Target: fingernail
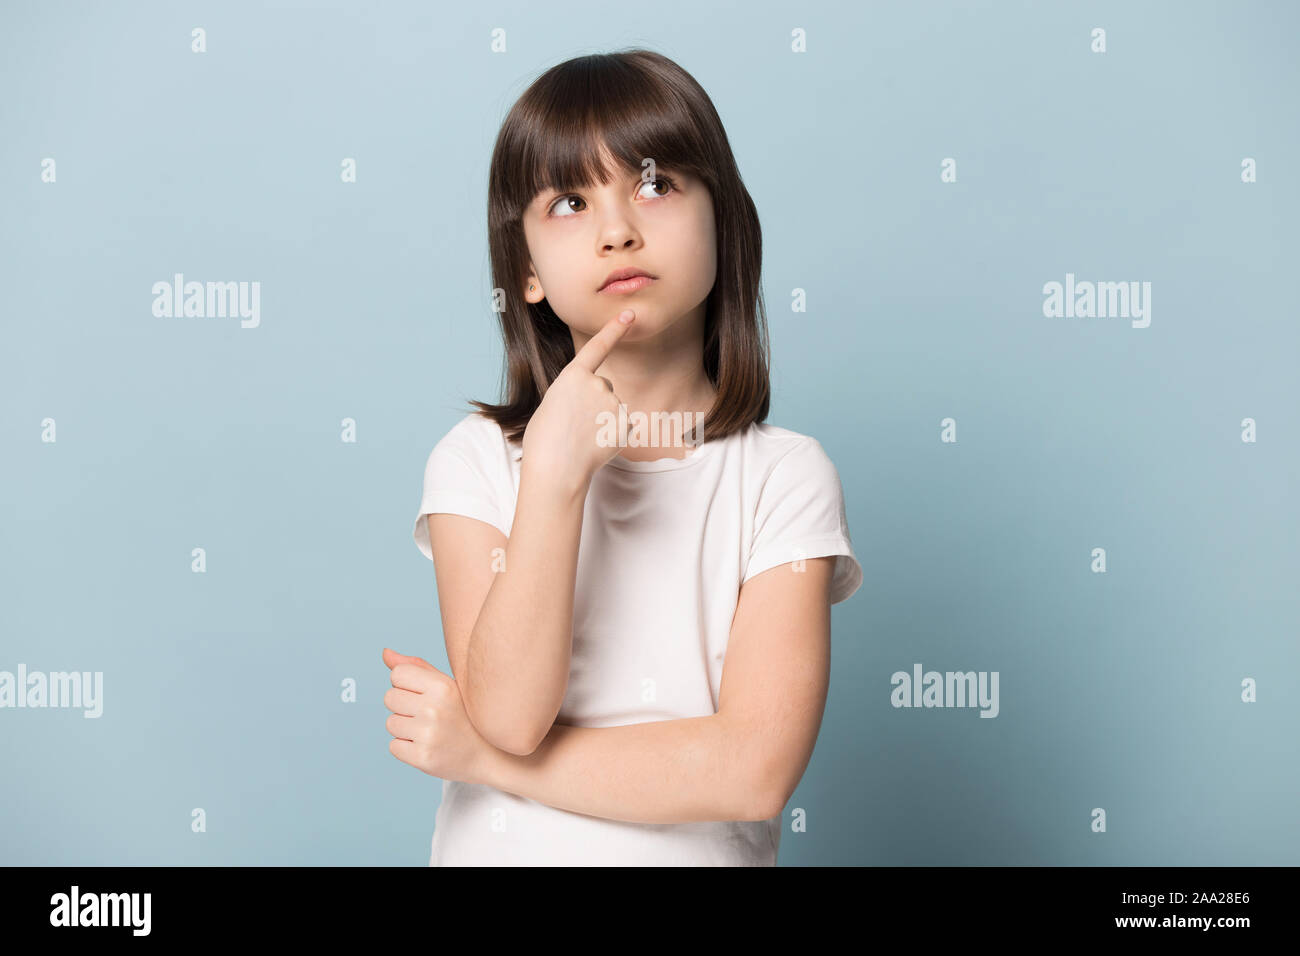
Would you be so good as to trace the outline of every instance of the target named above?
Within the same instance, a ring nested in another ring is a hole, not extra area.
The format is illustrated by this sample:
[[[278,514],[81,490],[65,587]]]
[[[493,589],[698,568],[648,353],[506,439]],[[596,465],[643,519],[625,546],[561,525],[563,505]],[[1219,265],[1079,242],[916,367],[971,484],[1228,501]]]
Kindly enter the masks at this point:
[[[624,324],[630,324],[634,317],[634,313],[630,310],[624,310],[619,316],[619,320]]]

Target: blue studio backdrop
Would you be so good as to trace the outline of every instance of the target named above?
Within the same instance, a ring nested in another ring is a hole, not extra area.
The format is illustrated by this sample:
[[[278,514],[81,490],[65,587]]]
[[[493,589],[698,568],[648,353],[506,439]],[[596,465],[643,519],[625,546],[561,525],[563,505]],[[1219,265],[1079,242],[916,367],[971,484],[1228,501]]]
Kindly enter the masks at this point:
[[[82,706],[0,706],[0,864],[425,865],[442,785],[388,752],[385,645],[447,669],[432,566],[411,539],[427,454],[475,399],[496,400],[503,352],[491,304],[486,232],[487,162],[504,113],[537,74],[568,57],[644,45],[678,60],[714,98],[763,223],[763,278],[774,360],[771,423],[816,437],[839,468],[864,586],[833,612],[832,684],[816,752],[784,816],[781,864],[1300,864],[1300,503],[1300,327],[1287,305],[1298,256],[1300,9],[1293,3],[662,3],[654,7],[564,3],[5,3],[0,9],[1,513],[0,681],[72,672],[88,676]],[[233,282],[245,311],[216,319],[155,315],[156,283]],[[928,674],[977,673],[996,694],[978,706],[906,689]]]

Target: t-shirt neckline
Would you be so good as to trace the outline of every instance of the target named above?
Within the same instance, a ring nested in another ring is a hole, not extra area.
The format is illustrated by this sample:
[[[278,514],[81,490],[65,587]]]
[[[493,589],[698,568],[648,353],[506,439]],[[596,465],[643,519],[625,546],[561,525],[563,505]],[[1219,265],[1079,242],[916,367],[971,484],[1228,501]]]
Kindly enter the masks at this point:
[[[696,446],[683,458],[663,457],[650,460],[628,460],[620,452],[607,461],[606,465],[622,471],[637,472],[660,472],[691,467],[710,454],[719,440],[711,439]]]

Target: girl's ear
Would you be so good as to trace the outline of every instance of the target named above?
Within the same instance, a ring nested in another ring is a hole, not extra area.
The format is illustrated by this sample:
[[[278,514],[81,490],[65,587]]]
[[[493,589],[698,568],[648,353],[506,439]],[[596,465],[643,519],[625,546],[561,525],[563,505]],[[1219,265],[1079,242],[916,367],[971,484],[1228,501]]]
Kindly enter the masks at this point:
[[[545,296],[538,278],[534,273],[530,273],[525,281],[526,289],[524,293],[524,297],[525,301],[535,304],[541,301]]]

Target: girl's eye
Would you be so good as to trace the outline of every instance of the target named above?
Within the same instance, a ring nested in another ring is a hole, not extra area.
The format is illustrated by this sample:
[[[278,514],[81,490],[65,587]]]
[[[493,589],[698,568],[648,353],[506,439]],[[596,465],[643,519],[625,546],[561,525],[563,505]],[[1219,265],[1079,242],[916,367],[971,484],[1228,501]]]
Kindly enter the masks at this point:
[[[576,194],[568,194],[557,199],[548,210],[548,218],[566,218],[568,214],[559,210],[569,209],[574,213],[582,210],[573,210],[567,204],[569,200],[577,200],[585,205],[585,200]],[[653,187],[658,183],[666,184],[670,190],[675,189],[675,182],[667,176],[661,175],[654,179],[643,183],[639,193],[647,186]],[[656,192],[654,198],[662,198],[669,194]]]
[[[569,195],[560,197],[548,210],[548,216],[554,218],[560,218],[567,217],[567,213],[561,213],[557,210],[567,208],[565,204],[570,200],[577,200],[584,203],[586,202],[574,193]]]
[[[671,189],[675,188],[675,183],[667,176],[660,175],[660,176],[643,184],[643,186],[652,186],[656,183],[663,183]],[[667,194],[655,194],[661,197]]]

